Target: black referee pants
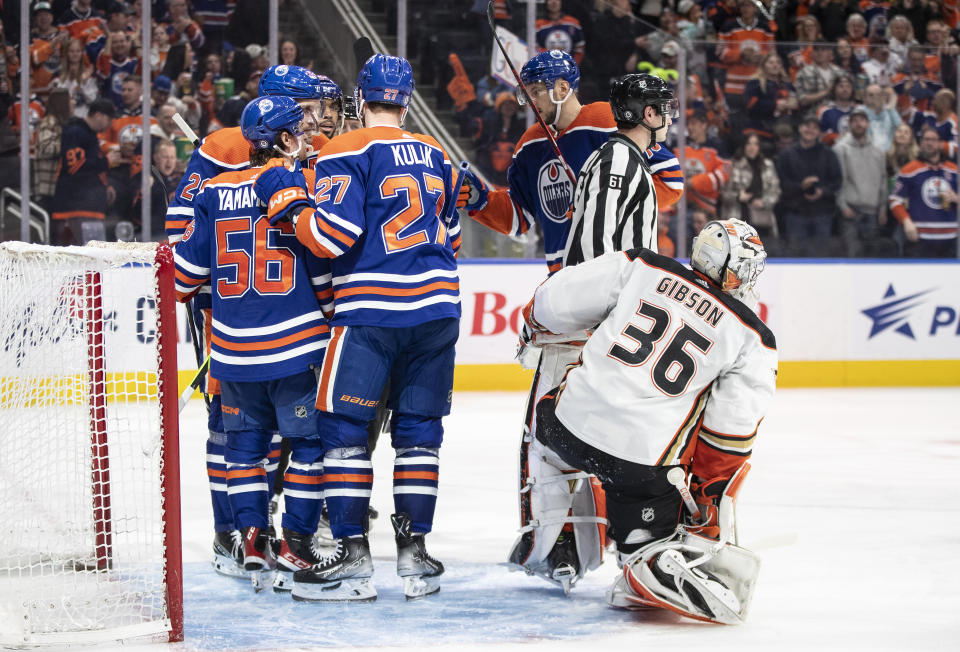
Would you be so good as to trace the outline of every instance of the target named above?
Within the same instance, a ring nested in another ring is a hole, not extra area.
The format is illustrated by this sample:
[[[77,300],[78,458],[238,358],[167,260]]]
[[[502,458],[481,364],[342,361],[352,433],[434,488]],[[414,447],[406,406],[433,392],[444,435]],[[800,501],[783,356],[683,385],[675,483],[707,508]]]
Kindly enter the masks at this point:
[[[569,466],[595,475],[601,483],[606,495],[606,507],[609,524],[608,534],[617,544],[618,552],[629,554],[647,542],[670,535],[679,523],[682,499],[678,491],[667,479],[667,473],[673,466],[651,466],[633,463],[597,449],[577,437],[560,422],[555,413],[555,389],[547,393],[537,406],[536,413],[537,423],[536,438],[553,451]]]

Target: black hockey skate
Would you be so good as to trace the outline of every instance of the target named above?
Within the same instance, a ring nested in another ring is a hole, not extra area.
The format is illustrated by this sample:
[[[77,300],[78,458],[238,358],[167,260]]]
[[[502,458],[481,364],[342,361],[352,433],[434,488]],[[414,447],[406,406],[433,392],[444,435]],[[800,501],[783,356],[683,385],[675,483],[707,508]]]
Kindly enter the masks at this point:
[[[213,544],[214,557],[212,564],[216,572],[224,576],[245,579],[249,577],[249,573],[244,568],[243,539],[241,534],[237,529],[232,531],[216,532]]]
[[[366,535],[356,535],[338,540],[335,549],[308,569],[296,571],[293,575],[294,580],[292,594],[294,599],[300,601],[331,601],[335,602],[352,601],[376,601],[377,593],[370,580],[373,572],[373,564]]]
[[[425,536],[421,533],[411,533],[411,519],[405,512],[391,515],[391,522],[396,533],[397,553],[397,574],[403,579],[405,595],[408,601],[436,593],[440,590],[439,578],[444,572],[443,564],[429,555],[425,548]]]
[[[547,564],[546,573],[547,579],[559,584],[567,595],[570,591],[573,585],[578,579],[580,564],[576,546],[575,537],[573,532],[562,531],[546,559]]]
[[[260,592],[267,586],[273,583],[277,565],[276,557],[269,537],[266,531],[255,527],[248,527],[243,530],[243,567],[249,574],[253,586],[256,592]]]
[[[308,569],[320,561],[321,555],[316,546],[314,535],[299,533],[283,527],[283,537],[280,541],[280,548],[277,558],[277,572],[273,586],[274,592],[290,592],[293,587],[293,575],[296,571]]]

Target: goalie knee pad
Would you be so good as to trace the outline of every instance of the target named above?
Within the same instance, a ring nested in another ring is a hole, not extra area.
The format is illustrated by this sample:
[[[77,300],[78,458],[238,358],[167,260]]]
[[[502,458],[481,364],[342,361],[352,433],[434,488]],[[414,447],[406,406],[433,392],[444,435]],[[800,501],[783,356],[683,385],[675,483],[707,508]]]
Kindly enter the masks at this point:
[[[679,533],[645,546],[626,561],[623,567],[623,577],[618,579],[608,593],[608,600],[614,606],[642,605],[660,607],[697,620],[725,624],[739,624],[745,621],[759,570],[759,558],[751,552],[731,544],[723,544],[680,529]]]

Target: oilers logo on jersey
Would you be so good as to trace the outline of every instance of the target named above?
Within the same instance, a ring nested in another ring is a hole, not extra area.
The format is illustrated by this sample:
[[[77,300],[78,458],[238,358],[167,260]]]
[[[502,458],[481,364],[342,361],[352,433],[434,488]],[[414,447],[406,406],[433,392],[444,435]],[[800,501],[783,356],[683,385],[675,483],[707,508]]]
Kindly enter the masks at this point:
[[[944,202],[945,193],[951,189],[950,185],[947,180],[941,177],[930,177],[924,181],[921,187],[921,196],[925,204],[932,209],[939,210],[949,206],[949,202]]]
[[[541,205],[546,216],[553,221],[561,223],[567,221],[567,212],[573,202],[573,184],[556,159],[552,159],[542,165],[538,175],[538,188]]]
[[[557,29],[548,33],[544,41],[545,48],[548,50],[560,50],[568,53],[573,51],[574,44],[569,33],[562,29]]]
[[[117,71],[113,76],[110,84],[112,93],[116,95],[116,97],[120,97],[122,92],[122,84],[129,75],[123,71]]]

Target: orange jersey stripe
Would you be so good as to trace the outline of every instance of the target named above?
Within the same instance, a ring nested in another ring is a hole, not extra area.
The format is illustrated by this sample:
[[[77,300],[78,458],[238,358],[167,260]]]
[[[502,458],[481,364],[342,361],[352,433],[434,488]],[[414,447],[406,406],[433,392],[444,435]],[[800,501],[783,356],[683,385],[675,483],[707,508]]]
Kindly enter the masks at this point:
[[[373,474],[327,474],[323,476],[324,482],[363,482],[372,483],[373,479]]]
[[[227,471],[208,469],[207,473],[209,477],[226,478],[227,476]]]
[[[257,467],[259,468],[236,470],[228,470],[226,473],[226,479],[232,479],[243,478],[261,476],[266,477],[266,470],[261,467]]]
[[[288,473],[284,475],[284,480],[304,484],[314,484],[312,485],[322,484],[324,480],[323,476],[310,476],[299,474]]]
[[[396,471],[394,474],[394,479],[409,479],[432,480],[438,480],[438,472],[420,471]]]
[[[332,331],[332,335],[327,348],[322,368],[320,381],[317,395],[316,408],[327,412],[331,411],[332,406],[327,405],[326,399],[334,372],[333,368],[341,338],[345,330],[345,327],[334,327]]]
[[[457,290],[460,285],[456,282],[437,282],[416,288],[383,288],[375,286],[358,286],[334,291],[334,298],[339,299],[360,294],[376,294],[390,296],[414,296],[431,292],[440,289]]]
[[[80,217],[84,217],[98,219],[104,219],[106,214],[92,211],[76,210],[78,211],[55,212],[51,214],[52,219],[66,219]]]
[[[221,348],[233,351],[257,351],[275,348],[287,345],[307,338],[316,335],[329,332],[329,327],[325,325],[308,329],[280,338],[260,342],[246,343],[229,342],[216,335],[212,335],[212,342]]]
[[[325,223],[323,219],[317,217],[316,222],[319,229],[336,240],[350,248],[355,244],[356,240],[347,236]]]

